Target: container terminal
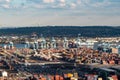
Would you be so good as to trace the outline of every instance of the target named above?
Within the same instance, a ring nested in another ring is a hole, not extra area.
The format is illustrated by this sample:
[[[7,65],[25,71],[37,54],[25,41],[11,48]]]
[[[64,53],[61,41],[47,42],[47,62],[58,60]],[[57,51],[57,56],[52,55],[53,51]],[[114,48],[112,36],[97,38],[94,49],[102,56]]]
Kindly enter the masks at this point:
[[[44,38],[43,36],[40,38],[31,38],[31,40],[27,39],[26,38],[22,47],[17,46],[15,45],[19,43],[15,43],[15,38],[10,40],[9,38],[5,43],[1,43],[0,52],[0,80],[120,80],[120,49],[119,40],[118,38],[108,42],[109,38],[93,38],[87,39],[82,37],[70,38],[65,37],[61,38],[52,37],[50,38]],[[2,42],[2,37],[1,40]]]

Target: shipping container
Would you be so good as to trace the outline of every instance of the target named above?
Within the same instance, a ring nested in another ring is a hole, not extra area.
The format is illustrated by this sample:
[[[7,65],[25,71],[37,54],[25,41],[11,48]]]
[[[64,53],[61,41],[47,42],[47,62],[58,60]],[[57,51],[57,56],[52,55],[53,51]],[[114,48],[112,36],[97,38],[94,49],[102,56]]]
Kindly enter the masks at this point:
[[[102,78],[98,78],[98,80],[104,80]]]
[[[46,80],[46,78],[42,78],[39,80]]]
[[[74,73],[74,77],[77,78],[78,78],[78,73]]]
[[[73,77],[72,76],[70,80],[78,80],[78,78]]]
[[[60,75],[60,80],[64,80],[65,79],[61,76]]]
[[[55,80],[60,80],[60,76],[59,75],[55,75]]]
[[[73,77],[73,74],[69,73],[67,75],[68,79],[69,78]]]

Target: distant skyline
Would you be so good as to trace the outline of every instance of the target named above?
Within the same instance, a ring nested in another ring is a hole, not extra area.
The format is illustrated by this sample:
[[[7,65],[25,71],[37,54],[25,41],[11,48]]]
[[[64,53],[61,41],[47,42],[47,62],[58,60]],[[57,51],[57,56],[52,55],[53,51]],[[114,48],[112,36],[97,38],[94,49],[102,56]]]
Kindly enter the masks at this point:
[[[13,27],[32,26],[69,26],[107,26],[120,26],[120,0],[0,0],[0,27]]]

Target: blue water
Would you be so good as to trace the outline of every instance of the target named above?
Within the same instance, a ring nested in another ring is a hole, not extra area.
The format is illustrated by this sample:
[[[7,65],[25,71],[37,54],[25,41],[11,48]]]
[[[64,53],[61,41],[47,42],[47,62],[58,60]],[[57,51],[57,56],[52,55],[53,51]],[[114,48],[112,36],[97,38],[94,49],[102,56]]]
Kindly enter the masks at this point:
[[[13,45],[17,48],[25,48],[25,44],[15,44]],[[9,44],[7,44],[0,44],[0,46],[4,47],[2,46],[7,45]]]

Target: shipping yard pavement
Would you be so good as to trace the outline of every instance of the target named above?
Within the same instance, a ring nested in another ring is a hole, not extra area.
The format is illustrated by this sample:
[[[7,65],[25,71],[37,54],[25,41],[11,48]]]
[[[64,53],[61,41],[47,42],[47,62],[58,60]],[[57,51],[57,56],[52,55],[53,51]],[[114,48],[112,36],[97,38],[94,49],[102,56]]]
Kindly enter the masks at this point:
[[[71,63],[63,62],[65,63],[57,62],[45,62],[44,65],[40,65],[36,63],[35,63],[28,65],[24,65],[23,70],[24,71],[28,72],[29,73],[35,75],[33,74],[41,75],[39,74],[46,75],[62,75],[70,73],[74,74],[72,73],[78,73],[78,76],[82,78],[85,78],[85,75],[90,75],[92,74],[96,75],[98,75],[96,74],[100,72],[97,72],[94,70],[99,69],[105,68],[107,70],[112,70],[110,69],[115,70],[117,70],[115,71],[119,73],[120,76],[120,65],[115,65],[105,64],[107,65],[92,63],[94,64],[79,64]],[[113,67],[114,69],[112,69]]]
[[[56,72],[60,70],[63,70],[67,72],[68,71],[81,71],[86,72],[83,70],[88,69],[90,69],[92,72],[92,69],[97,68],[116,68],[120,69],[120,65],[116,65],[106,64],[107,65],[94,63],[92,64],[79,64],[75,63],[63,62],[45,62],[47,61],[40,63],[24,63],[23,68],[29,72],[40,73],[38,72],[42,73],[40,72],[47,73],[48,71],[48,74],[50,69],[50,71],[54,70]],[[47,72],[46,69],[49,69]],[[44,70],[45,68],[45,72]]]
[[[54,76],[57,75],[64,76],[64,74],[70,74],[68,73],[74,74],[72,73],[77,73],[80,78],[84,78],[80,80],[84,80],[85,76],[86,75],[93,74],[97,73],[94,71],[97,67],[97,69],[102,68],[106,68],[108,69],[113,68],[117,69],[118,72],[119,72],[118,70],[120,70],[120,65],[114,65],[106,64],[106,65],[94,63],[90,64],[81,64],[77,63],[63,62],[59,61],[55,62],[51,61],[52,62],[48,61],[32,62],[32,63],[28,61],[29,62],[22,62],[20,63],[19,61],[18,65],[15,65],[14,68],[16,68],[18,71],[17,76],[16,74],[11,76],[11,79],[6,79],[9,80],[13,80],[13,78],[14,78],[18,80],[20,79],[17,79],[18,78],[25,80],[29,77],[32,77],[34,75],[39,75],[39,76],[43,75],[44,77],[50,75]],[[36,80],[38,79],[33,79]],[[63,79],[66,80],[68,79]],[[15,76],[17,77],[14,77]]]

